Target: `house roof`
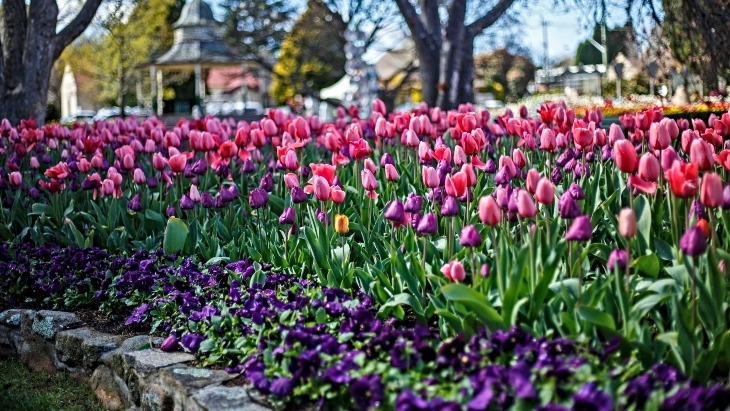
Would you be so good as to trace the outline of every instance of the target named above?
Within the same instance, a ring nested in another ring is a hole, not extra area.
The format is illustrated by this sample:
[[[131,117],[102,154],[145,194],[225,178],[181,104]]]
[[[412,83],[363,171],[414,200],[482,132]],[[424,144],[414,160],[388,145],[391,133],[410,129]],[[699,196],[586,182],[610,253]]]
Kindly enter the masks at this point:
[[[222,41],[191,41],[190,42],[178,43],[174,44],[168,51],[154,61],[154,64],[160,66],[169,66],[199,64],[219,65],[226,64],[240,63],[242,59],[234,54]]]

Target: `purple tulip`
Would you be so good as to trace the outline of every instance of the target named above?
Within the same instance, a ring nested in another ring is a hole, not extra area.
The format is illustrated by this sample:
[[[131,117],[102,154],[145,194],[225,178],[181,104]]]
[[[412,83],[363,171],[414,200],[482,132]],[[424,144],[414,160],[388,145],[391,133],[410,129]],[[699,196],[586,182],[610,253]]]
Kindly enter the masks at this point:
[[[330,217],[323,211],[319,209],[316,209],[315,212],[317,218],[320,222],[326,226],[330,225],[331,221]]]
[[[410,193],[404,204],[404,211],[410,213],[419,213],[423,205],[423,198],[413,193]]]
[[[248,159],[244,161],[242,168],[242,172],[248,174],[254,173],[256,169],[256,168],[253,162],[249,159]]]
[[[308,199],[307,195],[302,188],[298,187],[293,187],[291,190],[291,194],[292,202],[296,204],[303,203],[307,201]]]
[[[133,198],[129,200],[128,205],[128,209],[135,212],[138,212],[142,210],[141,198],[139,193],[137,193]]]
[[[183,194],[183,195],[180,201],[180,208],[183,210],[190,210],[194,208],[195,204],[192,200],[187,194]]]
[[[447,217],[453,217],[459,215],[460,208],[456,200],[452,196],[447,196],[443,203],[441,208],[441,212],[442,216]]]
[[[203,160],[197,160],[193,165],[191,168],[192,173],[196,174],[197,175],[204,175],[206,172],[208,167],[207,163]]]
[[[697,256],[702,254],[706,251],[707,245],[707,239],[703,231],[699,227],[695,226],[688,229],[681,238],[679,245],[682,252],[687,255],[692,256]]]
[[[178,349],[178,341],[175,335],[170,335],[163,341],[160,347],[161,351],[168,352],[174,351]]]
[[[564,219],[573,219],[577,217],[580,213],[580,209],[578,204],[569,191],[565,191],[561,196],[558,203],[558,208],[560,217]]]
[[[210,193],[206,191],[201,194],[201,205],[205,208],[211,208],[215,206],[215,201],[211,194]]]
[[[427,213],[421,218],[416,230],[419,235],[427,236],[431,236],[437,233],[438,229],[438,223],[436,215],[432,213]]]
[[[294,224],[296,218],[295,209],[292,207],[287,207],[280,216],[278,220],[279,224],[286,225],[290,225]]]
[[[722,209],[726,209],[724,210],[730,209],[730,184],[728,184],[723,190],[723,202]]]
[[[607,264],[607,268],[612,272],[616,267],[620,270],[625,270],[628,260],[628,255],[625,250],[621,249],[615,249],[610,253]]]
[[[489,174],[495,174],[496,172],[496,164],[493,159],[488,159],[485,165],[485,172]]]
[[[410,214],[410,223],[413,230],[417,230],[419,224],[422,218],[421,214],[419,212],[415,212]]]
[[[260,208],[264,206],[268,203],[268,198],[269,200],[268,194],[264,189],[260,188],[255,188],[257,189],[252,190],[249,197],[249,204],[251,208],[256,209]]]
[[[551,181],[552,181],[554,185],[558,185],[562,180],[563,176],[561,170],[556,167],[552,169],[551,176]]]
[[[176,216],[176,208],[173,206],[168,206],[166,210],[166,217],[168,218]]]
[[[261,179],[259,186],[259,188],[263,189],[268,193],[272,192],[274,187],[273,176],[271,173],[266,173]]]
[[[460,242],[461,246],[466,247],[479,247],[482,243],[482,239],[480,234],[473,225],[467,225],[462,228],[460,235]]]
[[[390,164],[394,166],[395,166],[395,163],[393,158],[391,154],[390,153],[386,153],[381,156],[380,162],[380,166],[384,168],[386,164]]]
[[[223,203],[228,203],[234,200],[237,196],[228,189],[227,189],[223,186],[221,186],[219,193],[220,198],[221,198]],[[235,188],[235,185],[231,186],[231,187]]]
[[[153,176],[153,177],[148,178],[147,183],[148,188],[152,189],[156,189],[157,188],[159,183],[157,178]]]
[[[404,206],[400,201],[396,200],[391,202],[390,202],[385,211],[384,216],[387,219],[394,222],[399,222],[403,220],[404,214]]]
[[[592,235],[592,225],[589,216],[585,215],[576,218],[571,225],[566,234],[566,240],[571,241],[575,241],[584,242],[590,240]]]
[[[585,198],[585,194],[581,187],[577,184],[573,182],[570,186],[568,191],[569,191],[571,196],[576,200],[581,200]]]

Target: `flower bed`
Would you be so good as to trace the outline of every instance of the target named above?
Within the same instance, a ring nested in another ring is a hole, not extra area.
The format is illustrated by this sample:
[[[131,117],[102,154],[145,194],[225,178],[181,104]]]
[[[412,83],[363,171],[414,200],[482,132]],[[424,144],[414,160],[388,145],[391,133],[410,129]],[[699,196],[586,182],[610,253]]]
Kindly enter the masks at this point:
[[[65,256],[74,256],[75,272],[82,271],[91,277],[108,276],[112,285],[93,302],[101,307],[125,305],[131,312],[126,323],[159,323],[170,336],[161,344],[164,351],[175,351],[179,346],[198,355],[205,365],[225,366],[228,373],[241,373],[276,406],[312,401],[321,407],[420,409],[503,409],[515,406],[555,410],[569,407],[585,409],[644,408],[650,403],[663,409],[683,408],[690,404],[705,409],[722,409],[730,395],[730,389],[717,384],[706,387],[694,384],[669,365],[656,365],[645,372],[635,357],[624,361],[619,354],[618,337],[596,351],[588,345],[561,338],[534,338],[516,327],[488,334],[484,328],[469,339],[461,335],[443,341],[435,331],[421,325],[410,326],[391,320],[379,320],[372,299],[359,292],[353,295],[341,289],[316,287],[308,281],[270,272],[247,261],[203,268],[185,259],[178,266],[170,256],[140,252],[131,258],[104,255],[97,250],[21,247],[12,254],[4,245],[0,272],[21,273],[17,278],[42,278],[52,264],[64,265]],[[67,282],[64,287],[48,290],[46,299],[85,292],[84,282]],[[45,278],[26,289],[26,296],[47,289]],[[142,290],[153,290],[142,298]],[[140,273],[140,265],[149,275]]]
[[[730,224],[729,159],[730,113],[691,122],[666,118],[658,107],[621,116],[621,122],[603,131],[600,109],[577,114],[563,104],[543,104],[532,118],[526,109],[492,118],[487,112],[474,113],[468,105],[450,113],[421,106],[414,113],[389,113],[377,102],[370,120],[341,111],[333,124],[272,111],[266,119],[251,124],[211,118],[181,123],[170,130],[153,118],[139,124],[133,119],[73,126],[1,123],[0,237],[12,245],[0,247],[0,294],[4,305],[96,308],[131,325],[146,324],[167,338],[164,348],[195,352],[203,362],[241,373],[280,405],[309,401],[351,408],[393,407],[440,408],[453,401],[474,407],[574,405],[588,398],[619,408],[640,403],[671,404],[695,392],[712,380],[724,381],[730,370],[730,331],[728,327],[727,234]],[[554,360],[578,369],[559,378],[545,370],[538,356],[554,344],[570,350]],[[636,396],[636,377],[650,386],[672,369],[684,383],[657,389],[655,397]],[[505,335],[525,343],[509,350],[496,347]],[[727,399],[725,390],[713,384],[706,400]]]

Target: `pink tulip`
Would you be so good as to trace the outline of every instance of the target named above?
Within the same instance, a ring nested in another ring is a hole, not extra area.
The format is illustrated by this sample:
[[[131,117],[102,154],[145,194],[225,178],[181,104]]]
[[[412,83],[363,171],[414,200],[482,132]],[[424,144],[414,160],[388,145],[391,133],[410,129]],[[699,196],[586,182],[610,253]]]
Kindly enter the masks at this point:
[[[501,211],[494,197],[490,196],[485,196],[480,198],[478,206],[478,212],[480,221],[486,225],[490,226],[494,226],[500,223],[501,217]]]
[[[152,154],[156,152],[157,148],[154,140],[150,139],[148,139],[147,141],[146,139],[144,151],[149,154]]]
[[[714,166],[714,160],[711,146],[706,141],[699,139],[692,141],[690,148],[690,158],[692,163],[697,164],[700,170],[705,171],[712,170]]]
[[[332,186],[330,192],[330,199],[336,204],[342,204],[344,201],[346,196],[346,192],[342,190],[339,186]]]
[[[665,150],[662,151],[661,156],[661,166],[662,170],[667,171],[671,168],[673,164],[678,158],[678,157],[675,151],[671,146]]]
[[[399,177],[399,175],[397,169],[391,164],[386,164],[385,167],[385,175],[387,180],[393,182],[394,182],[398,181]]]
[[[142,169],[138,168],[136,170],[135,168],[133,175],[133,179],[136,184],[141,185],[146,183],[146,177]]]
[[[454,149],[454,153],[453,157],[454,163],[457,166],[461,166],[466,163],[467,163],[467,156],[464,150],[460,145],[456,145]]]
[[[378,188],[378,183],[372,172],[368,169],[361,170],[361,178],[364,189],[368,191],[373,191]]]
[[[701,203],[710,208],[716,208],[721,206],[724,204],[723,195],[723,188],[722,181],[719,175],[715,173],[705,173],[702,179],[700,194]]]
[[[184,171],[187,160],[186,156],[183,154],[176,154],[169,158],[168,162],[172,171],[176,173],[180,173]],[[154,157],[153,160],[154,162]]]
[[[456,173],[452,176],[446,176],[445,183],[445,190],[448,195],[452,197],[456,198],[460,197],[466,193],[467,183],[467,178],[466,174],[460,171]]]
[[[314,188],[314,193],[316,198],[321,201],[325,201],[329,199],[331,190],[330,185],[324,177],[319,176],[315,176],[312,180],[313,190]]]
[[[373,175],[377,174],[377,172],[378,168],[374,162],[371,158],[366,158],[364,162],[364,168],[370,170],[370,171]]]
[[[289,173],[284,176],[284,180],[286,187],[290,190],[295,187],[300,187],[299,183],[299,179],[297,175],[293,173]]]
[[[435,189],[433,188],[438,188],[440,184],[440,180],[436,169],[428,166],[424,166],[422,172],[422,181],[424,185],[428,188]]]
[[[409,147],[417,147],[420,143],[418,136],[414,130],[408,129],[408,130],[404,131],[405,139],[405,145]]]
[[[476,172],[475,174],[474,166],[470,163],[466,163],[461,166],[461,172],[463,172],[466,176],[467,186],[472,187],[476,185],[477,181]]]
[[[614,123],[610,126],[609,130],[608,139],[608,143],[613,146],[620,140],[626,140],[625,136],[620,126]]]
[[[520,190],[518,194],[517,202],[518,214],[523,218],[533,218],[537,213],[537,208],[535,204],[531,195],[525,190]]]
[[[665,124],[659,123],[652,123],[649,130],[649,144],[653,149],[660,150],[666,149],[671,143],[671,138]]]
[[[535,168],[528,170],[526,180],[526,186],[528,191],[533,194],[536,192],[537,186],[540,181],[541,177],[538,171]]]
[[[22,177],[21,173],[17,171],[14,171],[10,173],[9,178],[9,182],[11,186],[16,187],[20,186],[22,183]]]
[[[638,173],[641,178],[646,181],[651,182],[655,182],[659,179],[660,167],[659,162],[655,156],[651,153],[647,152],[640,158],[638,168]]]
[[[553,184],[548,178],[542,177],[538,183],[535,193],[535,197],[538,203],[547,205],[553,203],[555,198],[555,189]]]
[[[201,196],[198,189],[196,185],[191,185],[189,194],[189,198],[193,201],[195,202],[199,202],[201,200]]]

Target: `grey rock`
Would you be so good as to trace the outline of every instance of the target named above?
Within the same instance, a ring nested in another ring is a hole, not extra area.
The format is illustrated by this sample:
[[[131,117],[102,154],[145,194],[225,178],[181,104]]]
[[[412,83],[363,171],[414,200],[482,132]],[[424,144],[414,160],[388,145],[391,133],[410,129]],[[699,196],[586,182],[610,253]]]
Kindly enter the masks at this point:
[[[151,337],[147,335],[140,335],[125,339],[118,348],[112,351],[104,353],[100,358],[100,361],[113,369],[117,374],[122,375],[124,362],[123,358],[123,354],[129,352],[149,348],[150,342],[151,342],[153,346],[159,346],[163,339],[158,337]]]
[[[95,395],[102,403],[106,410],[118,410],[124,408],[129,402],[114,375],[110,369],[103,364],[95,369],[89,381],[92,389]]]
[[[176,364],[188,362],[194,360],[194,355],[181,352],[175,352],[169,353],[163,352],[157,349],[148,349],[150,350],[135,351],[124,353],[124,361],[137,372],[148,374],[153,372],[161,368]]]
[[[112,335],[99,332],[89,328],[82,328],[66,331],[62,331],[57,334],[55,341],[55,346],[59,360],[71,365],[80,365],[86,368],[92,368],[98,362],[101,355],[117,348],[122,341],[122,337]]]
[[[4,324],[10,326],[19,327],[21,323],[22,314],[27,313],[31,315],[35,312],[33,310],[15,309],[10,309],[0,313],[0,324]]]
[[[164,388],[158,384],[153,383],[144,387],[143,391],[141,395],[140,404],[143,411],[169,411],[173,410],[173,402],[172,398]]]
[[[37,312],[32,324],[32,330],[37,334],[49,340],[54,338],[59,331],[77,328],[82,324],[75,314],[59,311],[42,310]]]
[[[160,384],[166,391],[172,400],[174,410],[186,410],[198,408],[190,401],[190,396],[198,390],[209,386],[218,385],[225,381],[235,378],[235,375],[229,374],[221,370],[215,370],[185,366],[171,366],[160,371],[158,375],[158,380]]]
[[[251,397],[247,389],[243,387],[210,386],[205,388],[194,394],[192,398],[197,404],[201,410],[210,411],[268,411],[272,409],[253,402]]]

